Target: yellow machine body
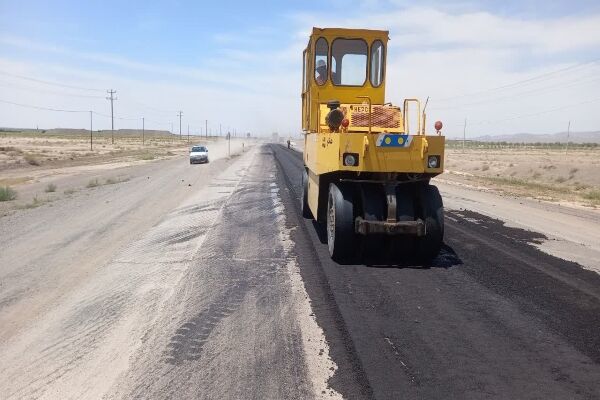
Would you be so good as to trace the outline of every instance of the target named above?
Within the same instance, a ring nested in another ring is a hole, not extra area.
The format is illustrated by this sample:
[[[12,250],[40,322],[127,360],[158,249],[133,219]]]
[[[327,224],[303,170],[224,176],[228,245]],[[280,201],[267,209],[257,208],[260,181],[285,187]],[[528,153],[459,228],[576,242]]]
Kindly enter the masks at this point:
[[[387,53],[388,31],[374,30],[330,28],[313,28],[308,45],[303,54],[302,124],[305,135],[304,152],[304,161],[308,177],[308,204],[313,215],[319,220],[323,216],[326,198],[320,191],[326,191],[329,183],[341,179],[353,180],[360,183],[361,179],[376,181],[411,179],[427,180],[443,172],[445,139],[438,130],[435,134],[426,134],[426,116],[418,99],[405,99],[402,108],[385,102],[386,71],[385,64]],[[327,104],[332,101],[337,101],[336,107],[343,113],[345,124],[332,128],[327,120],[332,107]],[[360,82],[359,68],[366,57],[364,82],[343,83],[344,77],[353,74]],[[349,153],[357,158],[356,165],[346,165],[344,159]],[[353,48],[367,49],[365,56],[347,53]],[[430,156],[437,157],[438,161],[434,168],[430,168]],[[326,73],[318,75],[317,68],[326,69]],[[416,115],[413,121],[409,120],[408,115]]]

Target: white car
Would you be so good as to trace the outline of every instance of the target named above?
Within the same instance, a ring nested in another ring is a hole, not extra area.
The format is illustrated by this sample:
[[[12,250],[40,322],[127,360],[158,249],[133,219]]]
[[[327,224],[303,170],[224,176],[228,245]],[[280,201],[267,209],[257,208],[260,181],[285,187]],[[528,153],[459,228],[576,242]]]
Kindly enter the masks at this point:
[[[190,164],[199,163],[207,163],[209,162],[208,153],[208,149],[204,146],[193,146],[190,151]]]

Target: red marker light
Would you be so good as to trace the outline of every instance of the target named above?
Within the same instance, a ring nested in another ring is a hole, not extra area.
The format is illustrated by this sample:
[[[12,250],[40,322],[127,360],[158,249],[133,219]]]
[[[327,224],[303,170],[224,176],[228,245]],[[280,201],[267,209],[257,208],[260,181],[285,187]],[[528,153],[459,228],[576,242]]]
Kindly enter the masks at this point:
[[[344,118],[341,123],[341,125],[345,128],[347,128],[349,125],[349,120],[346,118]]]
[[[436,121],[434,126],[436,131],[438,131],[438,132],[442,129],[443,125],[444,124],[440,121]]]

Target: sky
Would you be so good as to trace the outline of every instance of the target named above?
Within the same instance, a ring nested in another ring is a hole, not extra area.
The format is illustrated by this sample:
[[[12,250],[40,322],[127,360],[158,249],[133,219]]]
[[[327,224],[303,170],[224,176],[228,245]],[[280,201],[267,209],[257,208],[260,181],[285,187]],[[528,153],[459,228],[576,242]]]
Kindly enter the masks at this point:
[[[90,128],[89,110],[94,110],[94,129],[110,129],[110,103],[106,98],[108,89],[116,89],[115,128],[141,129],[143,116],[146,129],[167,129],[179,133],[178,111],[182,110],[182,132],[200,133],[207,124],[211,132],[250,132],[255,135],[300,135],[302,54],[313,26],[381,29],[390,31],[386,81],[386,100],[401,105],[404,98],[429,98],[427,112],[429,133],[435,120],[444,121],[444,134],[450,137],[492,135],[518,133],[551,133],[565,131],[570,120],[572,131],[600,131],[600,1],[584,1],[421,1],[385,0],[225,1],[215,2],[193,1],[0,1],[0,126],[27,128]],[[61,112],[25,107],[29,106],[82,112]]]

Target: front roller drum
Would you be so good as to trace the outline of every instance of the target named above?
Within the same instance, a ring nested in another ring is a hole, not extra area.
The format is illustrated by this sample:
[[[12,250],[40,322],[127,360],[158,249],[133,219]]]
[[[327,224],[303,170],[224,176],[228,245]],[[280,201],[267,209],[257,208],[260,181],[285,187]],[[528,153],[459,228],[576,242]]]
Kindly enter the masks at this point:
[[[331,183],[329,187],[326,222],[326,227],[328,248],[330,256],[336,261],[342,263],[350,262],[356,255],[357,239],[355,232],[354,219],[354,198],[352,188],[349,184],[339,183],[337,184]]]

